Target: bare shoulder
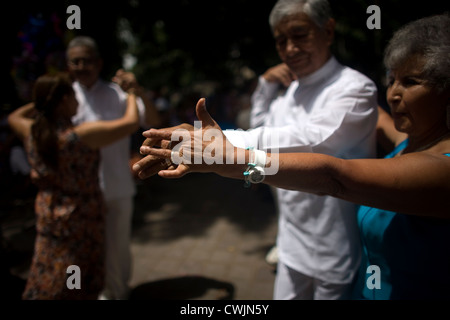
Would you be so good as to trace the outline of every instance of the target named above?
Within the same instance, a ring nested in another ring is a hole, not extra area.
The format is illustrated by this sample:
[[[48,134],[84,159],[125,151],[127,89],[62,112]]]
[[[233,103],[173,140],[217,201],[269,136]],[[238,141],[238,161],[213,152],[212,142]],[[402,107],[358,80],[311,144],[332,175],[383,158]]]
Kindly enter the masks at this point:
[[[433,149],[417,152],[408,153],[398,157],[402,162],[405,166],[406,170],[412,170],[411,174],[417,174],[421,176],[423,180],[434,179],[440,180],[442,179],[446,179],[450,185],[450,151],[445,152],[438,148],[433,148]],[[449,155],[445,155],[448,153]]]
[[[433,154],[439,158],[443,159],[444,160],[450,160],[450,137],[446,139],[441,141],[426,151],[425,152],[431,154],[429,155]]]

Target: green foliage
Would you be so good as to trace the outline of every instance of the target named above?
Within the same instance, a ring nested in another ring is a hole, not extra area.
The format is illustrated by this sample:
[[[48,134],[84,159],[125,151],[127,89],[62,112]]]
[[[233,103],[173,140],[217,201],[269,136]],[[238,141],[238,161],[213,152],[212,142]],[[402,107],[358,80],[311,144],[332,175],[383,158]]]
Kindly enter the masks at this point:
[[[251,78],[260,74],[280,61],[276,52],[268,21],[269,14],[276,0],[177,0],[167,1],[121,0],[110,2],[102,2],[89,0],[67,1],[23,1],[11,2],[12,19],[2,28],[9,40],[14,38],[29,15],[35,14],[50,18],[53,13],[59,17],[65,45],[76,34],[90,35],[97,40],[105,62],[103,76],[109,79],[123,64],[123,57],[127,54],[135,57],[137,62],[133,69],[140,82],[150,89],[165,87],[171,92],[189,91],[195,84],[207,81],[226,88],[239,88]],[[376,0],[369,2],[362,0],[330,0],[337,23],[335,41],[332,48],[338,60],[367,74],[382,88],[381,84],[385,73],[382,64],[383,50],[392,34],[400,26],[412,20],[432,14],[441,13],[448,9],[448,1],[428,1],[419,6],[405,0]],[[81,30],[70,31],[65,27],[66,9],[69,4],[77,4],[81,10]],[[381,8],[381,30],[370,30],[366,27],[367,7],[373,3]],[[8,46],[12,56],[21,55],[20,48]]]

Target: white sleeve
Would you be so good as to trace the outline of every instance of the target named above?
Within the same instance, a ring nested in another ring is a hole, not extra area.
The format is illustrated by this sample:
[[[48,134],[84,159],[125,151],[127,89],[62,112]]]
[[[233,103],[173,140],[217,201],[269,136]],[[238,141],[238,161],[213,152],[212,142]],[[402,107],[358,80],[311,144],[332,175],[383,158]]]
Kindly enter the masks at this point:
[[[349,87],[344,90],[337,90],[322,102],[320,106],[316,106],[313,115],[306,120],[300,118],[294,123],[288,125],[275,127],[260,127],[246,131],[235,131],[225,134],[232,144],[239,147],[254,147],[261,150],[272,152],[311,152],[328,154],[337,156],[360,146],[374,131],[377,119],[377,92],[376,87],[371,81],[365,84]]]
[[[261,75],[258,80],[258,84],[251,98],[252,106],[250,114],[250,128],[254,128],[259,127],[264,125],[266,117],[270,108],[270,104],[276,96],[277,91],[279,87],[279,84],[266,81]]]
[[[145,106],[143,101],[142,98],[138,97],[137,97],[136,101],[137,103],[139,115],[139,120],[140,126],[141,128],[146,130],[150,129],[150,126],[146,123],[145,119],[146,119],[145,115],[146,111],[145,110]]]

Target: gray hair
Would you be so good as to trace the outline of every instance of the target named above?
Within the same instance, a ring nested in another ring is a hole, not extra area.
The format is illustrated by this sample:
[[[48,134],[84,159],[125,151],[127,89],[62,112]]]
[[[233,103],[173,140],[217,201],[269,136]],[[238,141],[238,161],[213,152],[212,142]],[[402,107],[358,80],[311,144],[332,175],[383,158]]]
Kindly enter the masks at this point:
[[[440,91],[445,91],[450,89],[450,15],[447,13],[423,18],[409,23],[404,26],[394,33],[385,50],[384,63],[387,69],[390,70],[397,68],[407,61],[412,56],[417,56],[425,58],[425,64],[423,68],[423,75],[426,82]]]
[[[326,0],[278,0],[271,12],[269,18],[269,23],[273,31],[283,18],[295,14],[301,13],[305,13],[315,24],[321,28],[324,28],[326,24],[332,16],[329,2]]]
[[[77,36],[70,41],[67,47],[67,50],[72,49],[70,48],[78,47],[82,46],[91,49],[93,53],[96,58],[99,58],[100,56],[99,50],[96,42],[93,38],[86,36]]]

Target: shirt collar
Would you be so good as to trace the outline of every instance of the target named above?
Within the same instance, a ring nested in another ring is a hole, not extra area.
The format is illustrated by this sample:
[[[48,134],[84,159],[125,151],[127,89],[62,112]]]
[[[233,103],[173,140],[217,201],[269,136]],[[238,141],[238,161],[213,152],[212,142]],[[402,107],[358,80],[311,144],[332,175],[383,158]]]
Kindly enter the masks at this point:
[[[94,92],[101,84],[102,80],[100,79],[98,79],[92,86],[91,88],[88,88],[80,83],[80,82],[76,80],[74,83],[74,87],[75,86],[79,89],[83,90],[85,92]]]
[[[303,86],[307,85],[311,85],[316,83],[320,81],[325,78],[328,78],[334,71],[334,70],[339,64],[335,58],[334,56],[331,56],[329,60],[320,68],[311,74],[306,76],[299,79],[298,78],[299,85]]]

